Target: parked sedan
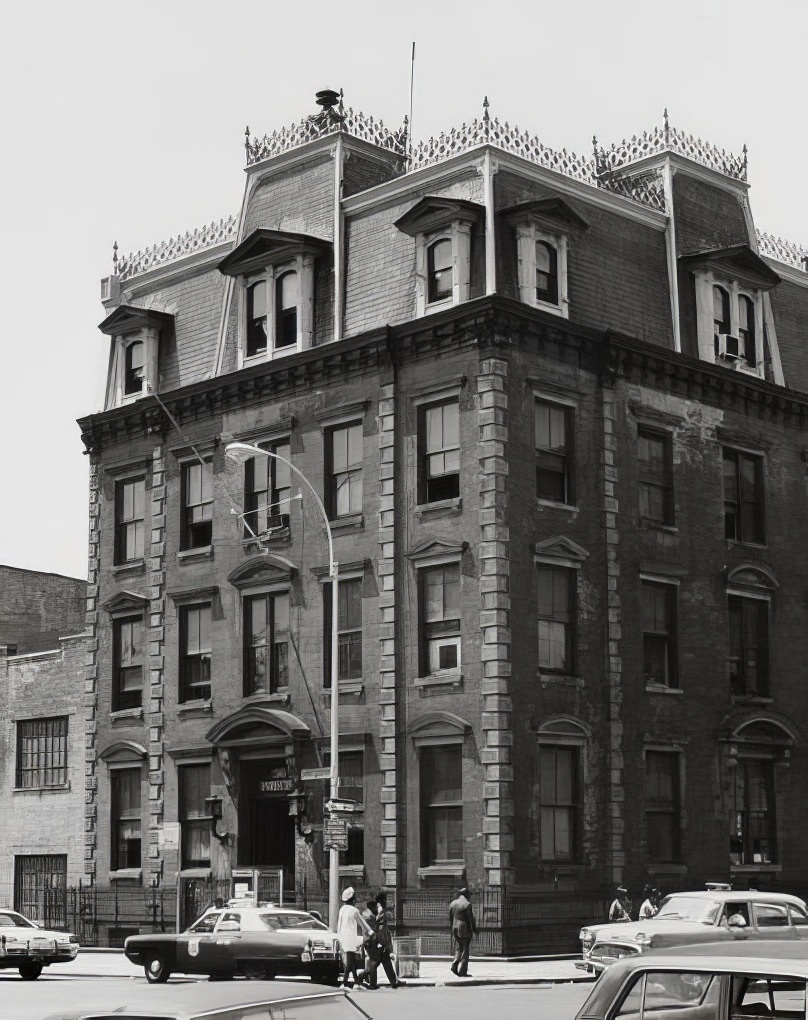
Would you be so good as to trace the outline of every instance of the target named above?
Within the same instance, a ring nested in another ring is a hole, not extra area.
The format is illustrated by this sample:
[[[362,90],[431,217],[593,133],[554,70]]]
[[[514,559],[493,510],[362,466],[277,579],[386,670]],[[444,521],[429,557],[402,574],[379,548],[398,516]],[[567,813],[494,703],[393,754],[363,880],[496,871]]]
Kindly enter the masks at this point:
[[[16,911],[0,908],[0,969],[16,968],[24,980],[34,980],[39,977],[44,967],[59,962],[68,962],[75,959],[79,950],[79,943],[76,935],[65,932],[45,929]]]
[[[273,978],[277,975],[307,975],[314,981],[337,985],[340,967],[340,952],[336,934],[309,913],[284,907],[228,905],[222,908],[210,908],[184,932],[177,934],[141,934],[125,939],[124,950],[128,960],[143,967],[149,983],[163,983],[174,973],[204,974],[224,978],[240,975],[255,978]]]
[[[803,900],[789,894],[709,888],[705,891],[675,893],[664,899],[655,917],[637,922],[613,922],[583,927],[579,935],[582,947],[582,960],[575,965],[592,973],[600,973],[617,959],[643,953],[650,949],[716,941],[744,940],[754,937],[778,940],[808,938],[808,910]]]
[[[775,1017],[781,1020],[804,1020],[806,1013],[806,985],[808,981],[808,962],[803,944],[750,939],[743,943],[715,943],[656,951],[623,959],[608,968],[594,985],[588,998],[577,1014],[576,1020],[634,1020],[651,1015],[661,1020],[745,1020],[750,1017]]]

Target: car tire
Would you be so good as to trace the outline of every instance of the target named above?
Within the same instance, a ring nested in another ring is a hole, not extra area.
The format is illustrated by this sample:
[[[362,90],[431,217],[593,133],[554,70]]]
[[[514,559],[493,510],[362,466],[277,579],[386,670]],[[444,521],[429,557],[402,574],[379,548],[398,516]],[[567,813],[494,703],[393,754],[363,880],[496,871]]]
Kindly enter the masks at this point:
[[[331,986],[338,987],[340,983],[339,978],[339,968],[331,968],[329,969],[320,969],[312,971],[311,976],[311,981]]]
[[[20,975],[23,980],[36,980],[40,975],[43,969],[43,964],[37,962],[27,961],[19,965],[19,971]]]
[[[153,984],[165,983],[169,979],[171,972],[164,955],[160,953],[154,952],[146,957],[144,964],[144,970],[147,982]]]
[[[239,969],[247,980],[265,980],[268,974],[268,969],[262,962],[258,961],[245,962]]]

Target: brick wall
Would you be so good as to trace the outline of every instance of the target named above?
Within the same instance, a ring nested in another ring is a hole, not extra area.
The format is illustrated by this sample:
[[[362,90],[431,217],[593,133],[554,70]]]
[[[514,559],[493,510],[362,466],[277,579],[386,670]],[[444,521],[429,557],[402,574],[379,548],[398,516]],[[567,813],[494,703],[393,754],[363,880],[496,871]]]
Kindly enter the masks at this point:
[[[26,570],[0,565],[0,645],[15,645],[18,654],[22,654],[56,648],[60,637],[82,632],[84,624],[86,581],[59,575]]]

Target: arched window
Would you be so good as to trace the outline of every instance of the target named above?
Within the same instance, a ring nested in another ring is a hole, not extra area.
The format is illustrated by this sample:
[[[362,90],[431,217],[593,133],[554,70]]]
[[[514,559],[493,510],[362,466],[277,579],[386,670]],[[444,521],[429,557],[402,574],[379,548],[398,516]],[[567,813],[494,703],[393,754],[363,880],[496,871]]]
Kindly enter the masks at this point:
[[[453,281],[452,254],[452,244],[450,239],[444,238],[433,243],[427,250],[428,302],[432,303],[452,297]]]
[[[729,334],[731,331],[730,318],[730,300],[728,291],[724,288],[715,284],[713,287],[713,302],[714,334]]]
[[[753,301],[745,295],[740,295],[738,302],[738,328],[741,350],[747,363],[751,367],[756,366],[755,335],[755,307]]]
[[[247,327],[246,356],[250,357],[266,351],[267,345],[267,317],[266,284],[263,280],[255,283],[247,289]]]
[[[144,345],[142,341],[135,341],[126,348],[125,363],[124,394],[142,393],[144,373]]]
[[[283,348],[296,345],[297,341],[297,330],[299,295],[298,277],[295,271],[283,273],[276,281],[276,325],[275,348]]]
[[[536,242],[536,297],[538,301],[558,304],[558,286],[557,251],[555,247],[546,241],[540,240]]]

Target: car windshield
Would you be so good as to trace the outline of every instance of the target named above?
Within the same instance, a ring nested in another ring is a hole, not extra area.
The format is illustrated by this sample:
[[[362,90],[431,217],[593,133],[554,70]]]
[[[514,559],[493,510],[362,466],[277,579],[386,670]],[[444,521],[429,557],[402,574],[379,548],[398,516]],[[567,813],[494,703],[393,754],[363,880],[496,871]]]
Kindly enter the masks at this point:
[[[672,895],[664,900],[654,919],[681,920],[695,922],[709,925],[714,924],[721,910],[721,903],[708,898],[683,895]]]
[[[5,912],[0,914],[0,927],[13,927],[34,928],[37,926],[22,915],[15,912]]]
[[[327,926],[310,915],[300,912],[281,912],[275,911],[259,914],[261,921],[269,930],[291,929],[295,928],[323,930],[327,930]]]

